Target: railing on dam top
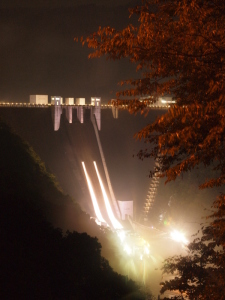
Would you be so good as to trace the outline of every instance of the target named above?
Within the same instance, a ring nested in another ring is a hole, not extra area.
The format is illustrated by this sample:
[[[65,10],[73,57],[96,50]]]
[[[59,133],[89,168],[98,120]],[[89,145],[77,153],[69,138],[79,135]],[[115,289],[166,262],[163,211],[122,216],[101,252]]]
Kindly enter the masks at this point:
[[[26,103],[0,102],[0,107],[21,107],[38,108],[42,108],[53,107],[56,105],[52,104],[48,103],[49,104],[40,104]],[[62,104],[58,106],[60,106],[63,108],[68,107],[72,107],[74,108],[81,107],[89,109],[95,105],[91,104],[86,104],[82,105],[74,104],[73,105],[69,104]],[[163,109],[167,109],[171,106],[169,105],[149,105],[146,107],[152,108]],[[116,108],[118,108],[111,104],[102,104],[100,105],[101,109],[107,108],[109,109]],[[119,109],[128,107],[128,105],[121,105],[117,107],[119,108]]]
[[[119,117],[119,110],[125,110],[129,107],[126,105],[115,106],[112,104],[104,104],[98,103],[101,101],[94,101],[98,98],[93,98],[92,104],[67,104],[63,103],[58,105],[53,103],[44,104],[30,103],[24,103],[0,102],[0,107],[19,108],[51,108],[54,131],[58,131],[60,127],[61,116],[64,109],[66,112],[66,117],[69,123],[72,123],[73,119],[73,110],[76,109],[77,113],[77,117],[81,124],[84,122],[84,109],[91,109],[95,116],[97,123],[98,130],[101,130],[101,109],[111,109],[112,111],[113,118],[116,119]],[[166,104],[160,105],[150,105],[146,108],[153,109],[168,109],[170,106]]]

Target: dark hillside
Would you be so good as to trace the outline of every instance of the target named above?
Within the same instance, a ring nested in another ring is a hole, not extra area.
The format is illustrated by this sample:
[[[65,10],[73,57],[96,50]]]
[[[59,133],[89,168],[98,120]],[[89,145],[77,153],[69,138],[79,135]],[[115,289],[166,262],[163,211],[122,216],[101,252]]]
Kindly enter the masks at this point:
[[[126,299],[145,299],[139,291],[139,287],[132,281],[128,281],[125,277],[114,272],[106,259],[101,256],[101,245],[96,238],[90,237],[87,233],[69,232],[63,234],[61,229],[56,229],[48,222],[52,220],[56,223],[69,225],[65,218],[70,212],[73,222],[70,224],[73,230],[86,231],[92,235],[99,234],[99,230],[86,214],[81,209],[69,196],[65,196],[59,187],[53,175],[48,173],[43,163],[30,146],[19,137],[10,131],[9,127],[0,121],[0,138],[1,142],[0,153],[0,236],[0,299],[7,299],[120,299],[126,297]]]
[[[0,175],[1,191],[1,198],[10,201],[15,201],[15,199],[26,199],[37,207],[41,209],[47,219],[55,225],[60,227],[65,230],[70,229],[82,232],[87,232],[92,235],[96,235],[97,226],[90,221],[90,217],[81,210],[80,206],[76,203],[68,196],[63,193],[57,182],[55,177],[47,171],[45,165],[34,151],[29,145],[16,135],[9,131],[9,128],[3,123],[1,123],[0,138],[1,142],[0,153],[0,167],[1,171]]]

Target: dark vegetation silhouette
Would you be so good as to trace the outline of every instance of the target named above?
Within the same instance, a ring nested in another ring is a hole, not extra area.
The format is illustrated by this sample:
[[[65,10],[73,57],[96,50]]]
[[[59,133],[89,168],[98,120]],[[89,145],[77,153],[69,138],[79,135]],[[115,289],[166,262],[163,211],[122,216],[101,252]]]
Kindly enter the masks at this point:
[[[64,233],[60,228],[55,228],[48,220],[55,207],[62,205],[62,200],[68,201],[68,197],[63,194],[53,176],[47,172],[45,166],[29,145],[11,131],[6,124],[0,121],[0,138],[1,142],[0,153],[0,184],[1,188],[0,195],[0,294],[0,299],[144,299],[144,295],[136,283],[113,271],[106,259],[101,256],[101,245],[96,237],[90,237],[87,233],[69,232]],[[74,204],[78,216],[88,219],[85,213],[80,209],[79,205]]]

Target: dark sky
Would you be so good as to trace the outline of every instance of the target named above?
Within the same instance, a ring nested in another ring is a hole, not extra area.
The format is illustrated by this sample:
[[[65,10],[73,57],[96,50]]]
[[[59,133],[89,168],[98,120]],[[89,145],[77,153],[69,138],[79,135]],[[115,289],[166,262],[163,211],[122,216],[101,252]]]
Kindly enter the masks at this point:
[[[112,62],[104,60],[105,58],[90,60],[87,57],[90,50],[73,41],[74,37],[85,36],[97,30],[99,26],[111,26],[120,29],[130,22],[128,8],[135,5],[137,1],[102,1],[81,0],[75,1],[22,1],[18,0],[10,1],[5,0],[0,3],[0,55],[1,59],[0,90],[0,101],[27,102],[30,94],[37,94],[60,95],[64,97],[85,97],[88,104],[91,96],[100,96],[105,103],[115,96],[115,92],[119,88],[117,84],[120,80],[129,78],[136,74],[133,66],[125,61]]]
[[[38,7],[42,7],[46,8],[47,7],[51,8],[58,7],[74,7],[80,5],[84,5],[91,4],[107,6],[113,7],[123,4],[121,5],[132,3],[132,1],[128,0],[63,0],[51,0],[53,1],[45,0],[31,0],[33,1],[25,0],[2,0],[0,6],[1,8],[5,8],[26,7],[33,7],[37,8]]]

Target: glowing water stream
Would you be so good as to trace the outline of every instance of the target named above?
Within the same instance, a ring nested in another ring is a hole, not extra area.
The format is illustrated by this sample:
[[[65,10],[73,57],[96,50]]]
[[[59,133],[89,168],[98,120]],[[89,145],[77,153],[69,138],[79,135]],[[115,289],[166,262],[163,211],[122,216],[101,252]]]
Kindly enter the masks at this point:
[[[88,176],[84,162],[82,162],[82,164],[86,178],[88,184],[89,190],[91,197],[94,209],[97,219],[101,222],[105,222],[105,221],[102,216],[98,205],[97,200],[95,196],[94,192],[89,176]]]
[[[122,229],[123,227],[115,217],[112,210],[109,200],[107,195],[103,184],[99,173],[98,170],[96,162],[93,162],[98,178],[101,188],[105,204],[108,216],[115,230],[116,229]]]

